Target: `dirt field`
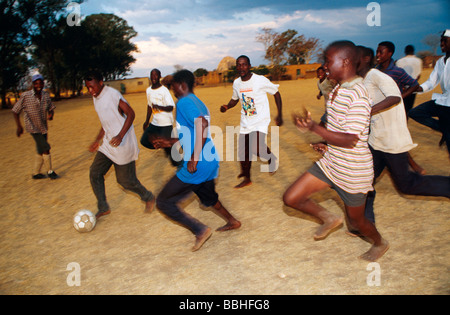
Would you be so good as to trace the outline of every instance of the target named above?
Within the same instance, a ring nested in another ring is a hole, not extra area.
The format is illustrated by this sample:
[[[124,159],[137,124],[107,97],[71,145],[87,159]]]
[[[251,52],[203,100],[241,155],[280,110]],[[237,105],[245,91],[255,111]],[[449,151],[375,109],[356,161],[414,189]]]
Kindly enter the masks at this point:
[[[450,202],[447,198],[403,196],[396,191],[387,173],[378,181],[375,206],[378,230],[390,243],[390,250],[379,261],[378,270],[357,258],[371,246],[358,238],[349,237],[344,226],[322,241],[314,241],[312,236],[318,225],[314,220],[283,205],[282,196],[286,188],[320,157],[309,148],[309,143],[317,139],[314,135],[298,133],[291,121],[290,113],[305,104],[318,120],[323,110],[323,100],[316,100],[316,79],[281,82],[280,91],[283,99],[285,124],[279,130],[280,168],[274,176],[259,172],[260,162],[254,162],[252,169],[254,185],[241,190],[232,189],[238,182],[239,163],[234,161],[222,161],[217,187],[222,202],[243,224],[241,229],[222,233],[216,232],[200,251],[193,253],[189,250],[195,240],[190,232],[168,220],[157,210],[150,214],[143,214],[144,204],[134,195],[123,191],[116,182],[113,168],[106,177],[107,196],[113,214],[100,219],[92,233],[80,234],[72,226],[72,217],[77,210],[88,209],[96,213],[96,201],[89,183],[89,168],[94,156],[87,149],[101,127],[90,97],[58,102],[54,120],[49,123],[49,140],[51,144],[54,169],[62,177],[57,180],[31,180],[31,174],[35,149],[32,137],[27,134],[18,139],[15,135],[15,124],[10,111],[0,111],[1,135],[3,146],[1,169],[0,226],[0,294],[199,294],[227,295],[242,294],[258,295],[337,294],[450,294],[450,288]],[[420,145],[410,153],[430,174],[450,175],[449,158],[445,147],[437,147],[441,135],[410,120],[409,125],[414,141]],[[137,166],[138,179],[156,195],[175,171],[161,151],[150,151],[142,147]],[[222,128],[239,125],[239,109],[235,108],[223,115],[218,108],[230,99],[232,90],[228,87],[198,88],[195,93],[210,107],[213,125]],[[197,199],[193,197],[183,203],[183,209],[215,229],[225,222],[207,209],[201,208]],[[135,129],[139,140],[146,110],[145,94],[125,95],[136,112]],[[343,205],[334,191],[330,190],[316,195],[315,199],[333,212],[342,214]],[[72,269],[71,262],[80,265],[81,286],[69,286]],[[416,104],[429,100],[431,92],[417,97]],[[370,286],[367,278],[380,280],[379,286]],[[276,112],[273,99],[270,98],[273,118]],[[378,279],[371,277],[376,270],[382,271]],[[421,77],[428,78],[429,71]]]

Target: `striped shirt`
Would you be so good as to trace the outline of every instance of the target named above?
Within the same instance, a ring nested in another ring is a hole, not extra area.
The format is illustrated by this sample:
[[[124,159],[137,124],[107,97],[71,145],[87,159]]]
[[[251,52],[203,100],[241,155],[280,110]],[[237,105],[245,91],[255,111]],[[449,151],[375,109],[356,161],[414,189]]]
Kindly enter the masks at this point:
[[[408,74],[405,70],[395,65],[395,61],[391,59],[391,61],[389,65],[385,70],[381,69],[379,65],[375,68],[383,72],[391,77],[397,84],[397,85],[402,93],[404,89],[408,87],[414,86],[419,84],[417,80],[416,80],[410,76]]]
[[[24,110],[24,116],[25,130],[30,133],[33,134],[39,133],[43,134],[47,134],[48,130],[47,121],[47,113],[55,109],[55,107],[51,101],[50,95],[45,91],[41,91],[41,99],[37,98],[33,89],[23,93],[17,103],[13,106],[12,110],[14,113],[19,114]]]
[[[358,77],[352,81],[337,85],[334,90],[330,93],[330,97],[327,103],[327,130],[334,132],[355,134],[359,136],[359,140],[353,148],[345,148],[328,144],[328,149],[321,160],[316,162],[329,179],[340,188],[347,192],[352,194],[363,193],[373,190],[372,184],[373,180],[373,164],[372,155],[368,146],[368,140],[370,120],[371,104],[366,88],[362,84],[362,78]]]

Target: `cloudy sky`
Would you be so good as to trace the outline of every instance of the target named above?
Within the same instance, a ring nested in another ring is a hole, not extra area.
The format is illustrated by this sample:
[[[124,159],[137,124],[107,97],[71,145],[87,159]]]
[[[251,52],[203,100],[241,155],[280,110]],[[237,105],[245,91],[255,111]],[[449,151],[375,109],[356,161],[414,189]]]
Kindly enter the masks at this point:
[[[379,18],[380,26],[369,26],[367,21],[377,21],[374,15],[379,12],[368,4],[372,1],[356,0],[317,0],[313,1],[295,0],[175,0],[168,1],[154,0],[86,0],[81,6],[82,16],[98,13],[112,13],[124,19],[138,32],[138,36],[133,40],[141,52],[134,54],[137,61],[132,67],[131,77],[147,76],[151,68],[159,68],[162,72],[163,76],[174,72],[174,65],[180,65],[192,71],[198,68],[215,69],[222,58],[226,56],[236,57],[242,54],[249,55],[254,66],[268,63],[264,58],[264,46],[254,39],[264,26],[278,32],[293,29],[307,37],[315,37],[320,39],[323,47],[335,40],[345,39],[376,49],[378,43],[385,40],[393,41],[397,48],[394,58],[402,58],[404,45],[413,44],[417,51],[430,50],[421,40],[428,34],[440,34],[442,30],[450,28],[450,0],[400,0],[378,1],[380,12]]]

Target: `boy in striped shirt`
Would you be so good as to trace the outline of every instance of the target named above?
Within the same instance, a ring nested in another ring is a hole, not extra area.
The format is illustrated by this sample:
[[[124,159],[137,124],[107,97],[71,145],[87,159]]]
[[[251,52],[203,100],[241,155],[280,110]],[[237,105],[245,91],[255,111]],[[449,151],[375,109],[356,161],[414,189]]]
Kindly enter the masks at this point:
[[[368,144],[371,104],[367,91],[362,84],[362,78],[356,74],[359,55],[355,45],[349,41],[339,41],[331,44],[325,51],[325,62],[324,67],[330,78],[336,80],[338,84],[331,93],[327,105],[327,125],[326,129],[311,120],[311,113],[307,113],[306,117],[294,117],[297,128],[301,130],[308,130],[317,134],[326,140],[327,144],[318,144],[314,148],[323,154],[322,158],[293,184],[288,188],[283,197],[285,204],[320,219],[323,223],[314,236],[316,240],[324,239],[331,231],[343,223],[343,219],[323,208],[309,198],[312,194],[329,187],[334,188],[343,201],[350,225],[360,231],[363,236],[373,242],[373,246],[359,258],[374,262],[381,257],[389,248],[388,242],[383,239],[373,224],[365,218],[364,212],[367,193],[372,190],[373,172],[373,164],[372,157]]]

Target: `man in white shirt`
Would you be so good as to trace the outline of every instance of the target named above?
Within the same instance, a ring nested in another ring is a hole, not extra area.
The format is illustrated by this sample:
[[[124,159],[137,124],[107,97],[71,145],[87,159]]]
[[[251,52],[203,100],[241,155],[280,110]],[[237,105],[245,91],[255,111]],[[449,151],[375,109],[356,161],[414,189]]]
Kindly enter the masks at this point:
[[[95,140],[89,148],[90,152],[98,151],[90,168],[90,182],[98,202],[98,212],[95,216],[98,218],[105,215],[110,214],[110,209],[106,199],[104,177],[113,164],[115,169],[117,181],[124,189],[129,190],[140,196],[141,200],[146,203],[145,212],[151,212],[155,202],[155,196],[143,186],[136,177],[136,171],[135,160],[137,160],[139,152],[138,144],[133,125],[135,114],[132,108],[118,91],[104,84],[101,74],[93,72],[86,75],[85,83],[89,93],[93,96],[94,106],[101,123],[101,128]]]
[[[275,119],[277,127],[282,125],[282,103],[281,96],[278,90],[279,85],[274,84],[269,80],[263,76],[255,74],[250,71],[251,67],[250,61],[247,56],[242,55],[236,59],[236,68],[240,76],[233,82],[233,94],[231,99],[227,105],[222,105],[220,109],[222,113],[233,107],[240,101],[242,106],[241,113],[239,144],[239,159],[241,166],[241,172],[238,178],[242,177],[245,179],[234,188],[240,188],[251,185],[250,172],[253,154],[267,159],[269,163],[269,171],[272,173],[276,171],[276,157],[270,150],[266,143],[265,139],[268,133],[268,127],[271,122],[269,100],[268,102],[267,93],[273,95],[277,106],[278,114]]]
[[[415,56],[414,51],[414,47],[411,45],[407,45],[405,48],[405,57],[399,59],[396,63],[397,66],[404,69],[408,75],[412,77],[413,79],[418,80],[422,71],[423,63],[422,59]],[[413,107],[416,96],[415,92],[403,99],[404,104],[407,115]]]
[[[150,78],[152,85],[146,90],[147,98],[147,114],[146,119],[143,125],[144,132],[140,141],[143,146],[149,149],[155,149],[152,143],[152,138],[157,137],[170,138],[172,135],[174,118],[173,117],[173,112],[175,108],[175,104],[169,90],[160,82],[161,78],[161,72],[157,69],[153,69],[150,73]],[[170,159],[173,166],[179,166],[182,161],[180,156],[173,156],[171,148],[164,148],[166,154]],[[152,118],[151,124],[149,124],[151,116]]]
[[[401,92],[393,79],[388,75],[378,70],[373,68],[373,51],[369,48],[358,46],[361,54],[361,61],[358,74],[365,78],[363,82],[373,102],[369,138],[369,147],[372,153],[374,166],[374,183],[384,170],[388,169],[397,189],[402,193],[410,195],[439,196],[450,198],[450,177],[444,176],[424,176],[410,170],[408,166],[408,152],[417,146],[413,142],[407,126],[406,114],[403,108]],[[365,208],[365,217],[375,224],[374,208],[375,190],[368,192]]]
[[[448,151],[450,155],[450,63],[448,60],[450,56],[450,29],[448,29],[442,33],[440,45],[442,52],[446,54],[437,61],[434,69],[430,75],[429,79],[418,88],[417,92],[427,92],[432,91],[439,83],[443,93],[432,93],[432,100],[424,103],[412,109],[409,114],[409,117],[420,123],[433,129],[442,132],[442,142],[446,141]],[[438,117],[438,119],[432,118],[434,117]]]

